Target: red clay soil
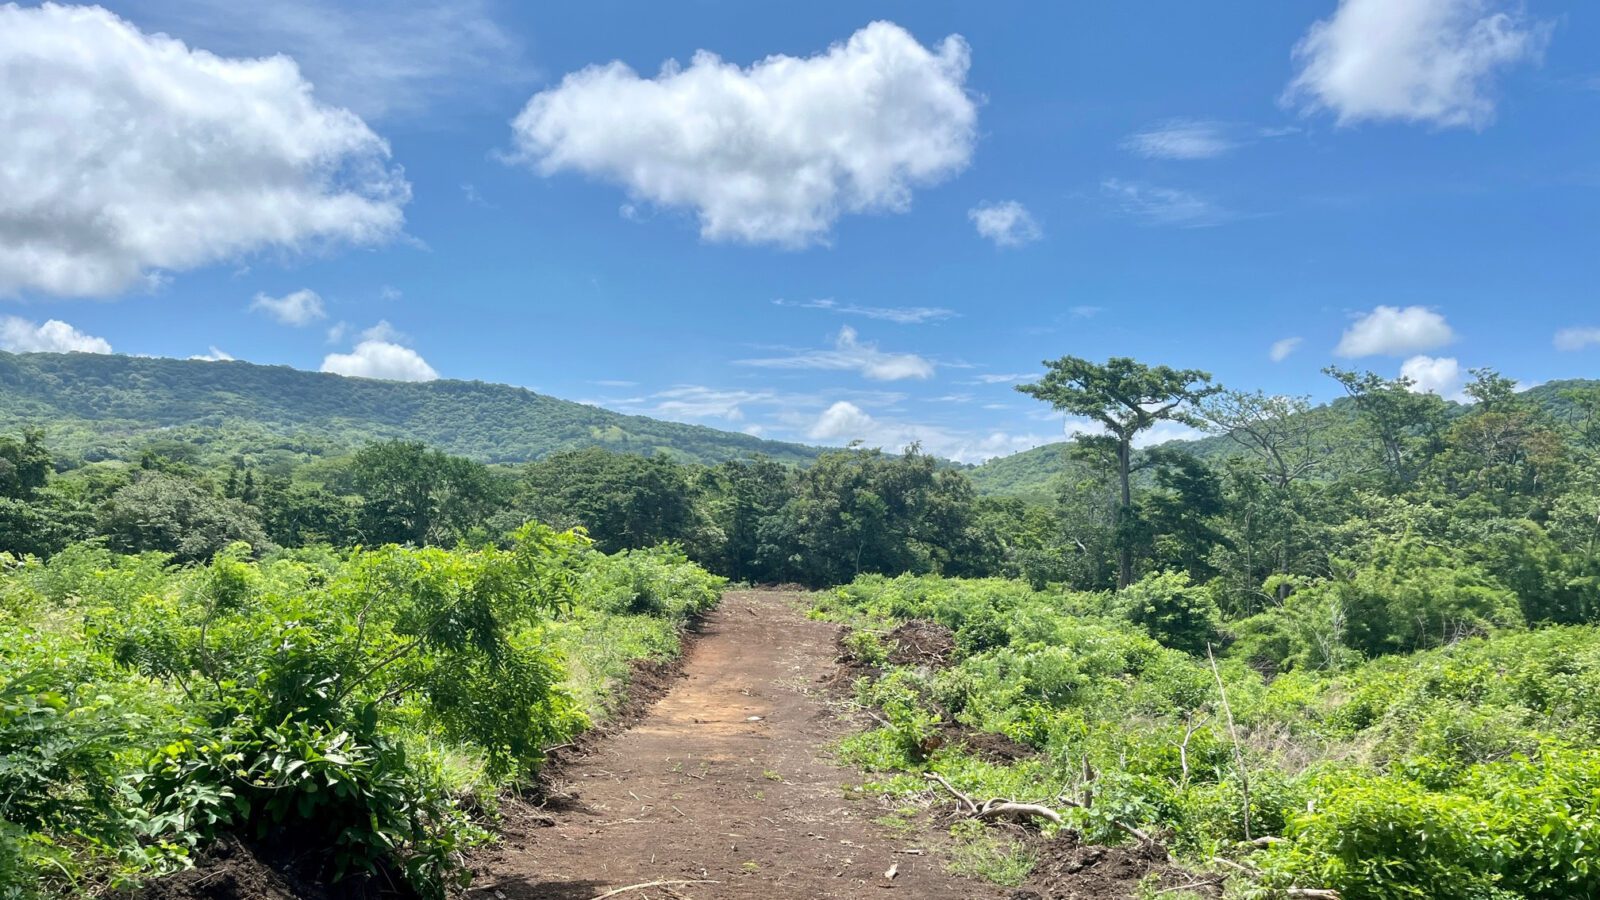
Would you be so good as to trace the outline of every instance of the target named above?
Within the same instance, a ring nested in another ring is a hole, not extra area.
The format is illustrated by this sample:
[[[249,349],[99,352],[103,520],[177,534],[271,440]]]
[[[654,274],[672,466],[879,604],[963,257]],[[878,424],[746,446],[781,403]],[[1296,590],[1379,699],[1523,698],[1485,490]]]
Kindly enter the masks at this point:
[[[589,754],[561,765],[544,815],[524,815],[501,843],[476,860],[472,895],[481,900],[592,900],[616,889],[653,882],[661,884],[620,894],[627,900],[673,900],[747,897],[782,898],[1005,898],[1011,891],[948,874],[929,840],[892,833],[871,821],[884,813],[875,800],[847,790],[858,774],[834,764],[827,751],[850,727],[824,685],[835,669],[836,626],[805,619],[803,596],[765,591],[730,593],[707,621],[685,660],[680,679],[635,726],[587,747]]]

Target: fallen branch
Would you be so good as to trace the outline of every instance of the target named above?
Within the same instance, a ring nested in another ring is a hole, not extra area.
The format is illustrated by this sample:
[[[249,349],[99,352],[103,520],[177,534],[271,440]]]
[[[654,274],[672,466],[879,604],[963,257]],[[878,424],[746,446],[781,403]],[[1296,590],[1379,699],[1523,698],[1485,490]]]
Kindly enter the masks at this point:
[[[1038,804],[1012,802],[998,799],[986,802],[978,811],[976,817],[981,820],[988,821],[1000,818],[1016,818],[1037,817],[1046,819],[1057,825],[1064,824],[1060,814],[1054,810]]]
[[[965,811],[976,814],[979,808],[977,804],[973,802],[971,798],[957,789],[947,780],[942,776],[936,773],[924,773],[924,779],[935,781],[942,786],[960,801]]]
[[[1212,861],[1226,866],[1252,878],[1256,878],[1260,876],[1260,872],[1253,867],[1231,860],[1221,857],[1213,857]]]
[[[1154,895],[1159,895],[1208,886],[1213,886],[1222,884],[1225,879],[1219,878],[1214,878],[1192,882],[1188,884],[1174,886],[1160,889],[1153,892]]]
[[[720,882],[704,879],[680,879],[676,880],[660,880],[621,887],[595,896],[592,900],[604,900],[624,893],[656,887],[661,887],[673,885],[702,884],[715,884]]]
[[[1289,898],[1299,898],[1299,900],[1341,900],[1341,895],[1337,890],[1327,889],[1299,888],[1292,887],[1287,889],[1286,893]]]

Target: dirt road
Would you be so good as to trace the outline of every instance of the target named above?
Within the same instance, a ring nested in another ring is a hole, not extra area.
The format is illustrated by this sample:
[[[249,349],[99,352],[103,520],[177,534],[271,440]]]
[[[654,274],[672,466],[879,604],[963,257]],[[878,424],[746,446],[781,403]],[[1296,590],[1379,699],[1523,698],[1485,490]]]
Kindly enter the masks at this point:
[[[805,619],[801,595],[767,592],[730,593],[707,621],[671,690],[632,728],[598,742],[588,756],[563,766],[557,791],[577,795],[544,827],[518,828],[480,864],[473,895],[516,900],[589,900],[616,889],[649,882],[671,882],[623,893],[625,900],[711,900],[715,898],[998,898],[1007,891],[947,874],[940,859],[918,853],[918,835],[896,835],[871,821],[883,814],[874,801],[846,790],[860,775],[831,761],[830,747],[847,729],[821,681],[833,672],[835,627]]]

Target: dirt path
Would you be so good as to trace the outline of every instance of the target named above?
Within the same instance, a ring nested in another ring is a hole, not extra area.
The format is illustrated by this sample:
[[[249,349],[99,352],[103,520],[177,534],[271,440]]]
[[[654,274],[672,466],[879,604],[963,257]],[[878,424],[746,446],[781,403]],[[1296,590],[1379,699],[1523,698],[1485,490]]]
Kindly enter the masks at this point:
[[[849,727],[827,703],[822,680],[833,672],[835,627],[803,618],[800,595],[765,592],[731,592],[708,621],[685,663],[684,675],[635,727],[600,742],[591,755],[565,766],[558,789],[577,797],[549,826],[518,829],[480,865],[472,893],[478,898],[503,896],[509,900],[589,900],[616,888],[656,881],[693,882],[627,892],[623,900],[708,900],[733,897],[830,898],[897,895],[908,898],[998,898],[1007,893],[990,885],[949,875],[937,857],[902,852],[919,849],[918,835],[899,836],[870,821],[883,813],[872,800],[850,795],[846,787],[860,776],[832,762],[828,749]],[[893,865],[898,871],[892,882],[883,875]]]

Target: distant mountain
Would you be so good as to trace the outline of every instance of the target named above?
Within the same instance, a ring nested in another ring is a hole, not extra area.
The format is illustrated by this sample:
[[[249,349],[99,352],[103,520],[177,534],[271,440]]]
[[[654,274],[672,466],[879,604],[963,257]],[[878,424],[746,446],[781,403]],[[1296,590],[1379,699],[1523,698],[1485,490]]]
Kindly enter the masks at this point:
[[[668,454],[683,460],[711,463],[761,454],[786,463],[809,463],[820,449],[610,411],[505,385],[451,380],[412,383],[371,380],[235,361],[220,362],[90,354],[0,354],[0,434],[31,426],[46,428],[52,451],[67,459],[129,458],[151,447],[202,456],[246,453],[261,458],[303,458],[346,452],[374,439],[406,438],[486,462],[514,462],[538,458],[560,450],[597,446],[624,452]]]
[[[1070,459],[1066,452],[1072,443],[1064,440],[1006,456],[995,458],[964,470],[980,495],[1001,496],[1049,497],[1053,494],[1057,479],[1065,473],[1078,470],[1083,464]],[[1575,379],[1547,383],[1527,390],[1523,395],[1541,406],[1560,422],[1570,421],[1571,405],[1561,394],[1565,389],[1600,384],[1600,381]],[[1168,442],[1165,446],[1180,447],[1204,459],[1213,460],[1242,452],[1238,444],[1223,434],[1193,440]],[[1331,403],[1315,407],[1304,414],[1330,424],[1354,416],[1353,403],[1347,398],[1339,398]]]

